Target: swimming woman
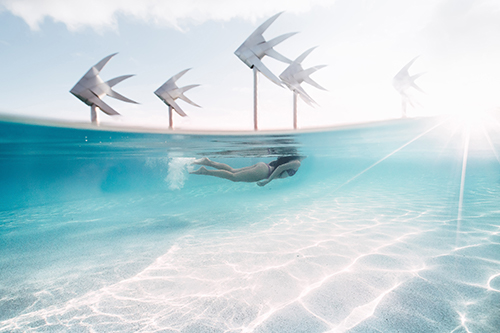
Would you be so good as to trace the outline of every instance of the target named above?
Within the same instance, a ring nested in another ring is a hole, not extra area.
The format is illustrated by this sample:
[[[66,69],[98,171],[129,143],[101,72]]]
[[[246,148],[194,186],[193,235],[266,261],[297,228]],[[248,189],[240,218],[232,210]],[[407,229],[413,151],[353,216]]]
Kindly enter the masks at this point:
[[[283,156],[285,157],[280,157],[276,160],[269,163],[260,162],[254,165],[242,168],[235,169],[226,164],[215,162],[205,157],[194,161],[193,164],[203,165],[200,168],[194,171],[190,172],[191,174],[208,175],[230,180],[234,182],[257,182],[257,185],[264,186],[274,179],[283,178],[294,175],[301,165],[300,161],[305,157],[299,156]],[[213,167],[218,170],[207,169],[203,166]]]

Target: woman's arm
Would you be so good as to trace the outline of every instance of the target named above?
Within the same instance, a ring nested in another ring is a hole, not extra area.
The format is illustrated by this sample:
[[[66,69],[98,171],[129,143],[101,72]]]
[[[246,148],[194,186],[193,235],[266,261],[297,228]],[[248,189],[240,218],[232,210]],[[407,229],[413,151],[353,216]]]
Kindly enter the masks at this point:
[[[285,170],[294,169],[296,172],[300,166],[300,162],[298,160],[294,160],[287,163],[281,165],[274,169],[271,175],[267,179],[257,182],[257,185],[262,186],[264,186],[274,179],[279,177],[283,171],[284,172]]]

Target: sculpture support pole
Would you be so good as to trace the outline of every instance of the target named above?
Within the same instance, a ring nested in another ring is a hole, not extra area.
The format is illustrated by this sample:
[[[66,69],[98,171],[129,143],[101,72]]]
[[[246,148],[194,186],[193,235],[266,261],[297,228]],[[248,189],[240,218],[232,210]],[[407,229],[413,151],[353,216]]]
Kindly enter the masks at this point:
[[[257,87],[258,75],[258,71],[256,67],[253,67],[254,85],[254,130],[257,131],[258,129],[257,110]]]
[[[92,104],[91,107],[91,123],[93,123],[97,125],[99,125],[99,122],[97,112],[97,106],[94,104]]]
[[[293,94],[293,121],[294,129],[297,129],[297,108],[298,96],[297,92],[294,91]]]
[[[402,118],[406,118],[407,117],[406,110],[406,102],[403,98],[402,101]]]
[[[173,110],[172,106],[169,105],[169,129],[173,129]]]

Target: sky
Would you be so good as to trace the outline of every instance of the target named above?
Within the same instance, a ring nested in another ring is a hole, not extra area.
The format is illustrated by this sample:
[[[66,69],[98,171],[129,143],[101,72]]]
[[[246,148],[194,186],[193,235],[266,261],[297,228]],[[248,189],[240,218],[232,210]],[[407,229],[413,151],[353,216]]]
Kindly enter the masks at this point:
[[[184,118],[174,114],[174,127],[179,129],[230,130],[251,130],[253,126],[253,72],[233,54],[244,40],[266,19],[279,12],[285,11],[263,35],[267,40],[289,32],[300,32],[274,48],[285,56],[293,60],[308,48],[318,46],[303,62],[304,68],[320,65],[328,65],[310,76],[328,91],[322,91],[303,82],[303,87],[318,104],[312,107],[298,100],[298,128],[310,128],[397,118],[401,116],[401,97],[392,85],[392,79],[403,66],[418,55],[410,70],[411,75],[425,73],[415,81],[424,92],[410,91],[417,104],[407,111],[409,117],[429,116],[452,113],[473,115],[500,108],[500,0],[320,0],[142,0],[0,0],[0,114],[90,123],[90,108],[68,92],[88,69],[108,55],[118,52],[101,71],[101,78],[106,81],[120,75],[136,74],[114,87],[116,91],[140,104],[130,104],[107,97],[103,99],[123,116],[100,115],[101,123],[116,126],[168,127],[168,107],[152,93],[173,75],[187,68],[193,68],[176,83],[180,86],[200,84],[185,95],[202,108],[197,108],[182,101],[177,102],[189,116]],[[292,129],[292,93],[260,75],[258,91],[259,129]],[[286,68],[287,64],[265,56],[263,63],[278,76]]]

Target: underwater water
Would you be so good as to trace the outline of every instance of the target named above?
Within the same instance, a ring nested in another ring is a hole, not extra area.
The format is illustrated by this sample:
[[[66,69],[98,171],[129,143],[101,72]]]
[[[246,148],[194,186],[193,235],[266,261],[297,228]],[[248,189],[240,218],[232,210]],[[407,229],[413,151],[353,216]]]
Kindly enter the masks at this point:
[[[500,325],[500,125],[496,116],[477,122],[444,117],[401,120],[311,132],[242,134],[163,134],[46,126],[5,120],[0,122],[0,332],[423,332],[497,332]],[[238,168],[292,154],[307,156],[295,176],[273,181],[264,187],[187,173],[194,158],[206,157]]]

